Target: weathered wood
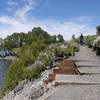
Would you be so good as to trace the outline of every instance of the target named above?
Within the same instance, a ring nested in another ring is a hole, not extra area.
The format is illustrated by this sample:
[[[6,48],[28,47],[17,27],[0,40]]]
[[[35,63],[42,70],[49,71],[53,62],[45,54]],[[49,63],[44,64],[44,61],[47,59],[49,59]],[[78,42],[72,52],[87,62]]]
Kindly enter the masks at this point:
[[[66,60],[62,61],[59,65],[58,68],[53,69],[53,74],[49,74],[49,79],[46,81],[45,82],[47,85],[50,81],[51,83],[54,79],[55,81],[56,74],[60,74],[69,75],[80,75],[80,73],[77,67],[77,65],[76,65],[74,60]]]

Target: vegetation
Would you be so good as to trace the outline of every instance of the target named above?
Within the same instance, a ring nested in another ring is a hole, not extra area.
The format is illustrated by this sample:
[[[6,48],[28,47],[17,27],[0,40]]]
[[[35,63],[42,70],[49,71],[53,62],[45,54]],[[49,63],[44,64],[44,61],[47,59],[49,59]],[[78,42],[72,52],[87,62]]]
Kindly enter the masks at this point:
[[[91,36],[89,36],[89,35],[85,37],[85,44],[90,48],[94,47],[93,46],[93,43],[96,38],[95,35]]]
[[[64,41],[63,36],[59,34],[58,36],[51,36],[46,32],[39,27],[35,28],[33,28],[32,31],[27,32],[29,33],[21,33],[23,32],[19,33],[15,33],[10,36],[9,36],[3,41],[5,42],[1,44],[0,48],[6,50],[4,49],[11,50],[15,48],[19,48],[26,45],[30,45],[34,42],[42,41],[43,43],[47,44],[59,42],[63,42]],[[57,40],[58,37],[58,42]]]
[[[5,39],[5,43],[0,47],[3,49],[7,49],[12,50],[13,54],[17,56],[18,58],[18,60],[14,61],[9,67],[7,72],[5,85],[4,86],[2,90],[3,96],[7,90],[9,91],[15,88],[16,85],[21,81],[25,79],[31,80],[35,80],[36,78],[40,77],[41,73],[41,72],[45,70],[47,65],[51,64],[53,60],[57,57],[62,55],[66,53],[67,55],[71,55],[72,52],[71,51],[72,48],[68,42],[64,42],[63,36],[59,34],[58,36],[52,36],[50,35],[39,27],[37,28],[32,28],[34,29],[26,34],[24,33],[15,33],[10,36],[9,36]],[[74,52],[77,51],[79,51],[79,47],[75,46],[74,48]]]
[[[97,32],[97,35],[100,35],[100,25],[99,24],[96,28],[97,30],[96,34]]]
[[[93,51],[96,51],[96,54],[99,55],[100,55],[100,25],[96,27],[97,30],[96,34],[97,33],[96,35],[92,35],[88,36],[85,37],[85,43],[89,48],[93,48]]]

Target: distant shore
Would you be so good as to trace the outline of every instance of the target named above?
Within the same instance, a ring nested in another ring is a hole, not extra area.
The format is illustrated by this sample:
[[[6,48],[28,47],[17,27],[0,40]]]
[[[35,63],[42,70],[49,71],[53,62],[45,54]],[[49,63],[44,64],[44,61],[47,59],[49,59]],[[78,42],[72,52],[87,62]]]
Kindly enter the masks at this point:
[[[18,59],[17,57],[13,56],[8,56],[4,57],[0,57],[0,59],[4,59],[14,61]]]

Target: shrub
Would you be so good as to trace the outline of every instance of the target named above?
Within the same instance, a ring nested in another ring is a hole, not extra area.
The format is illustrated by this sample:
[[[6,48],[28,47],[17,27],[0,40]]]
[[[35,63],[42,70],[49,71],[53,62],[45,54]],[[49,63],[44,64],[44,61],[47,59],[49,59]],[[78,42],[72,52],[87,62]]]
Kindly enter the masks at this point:
[[[92,48],[93,47],[93,43],[96,37],[94,36],[86,36],[85,39],[85,44],[90,48]]]
[[[30,64],[34,63],[34,62],[36,59],[36,57],[32,55],[31,51],[29,51],[31,50],[26,48],[28,47],[22,47],[19,53],[19,56],[20,60],[24,62],[25,66],[28,66]]]
[[[33,80],[39,77],[40,75],[41,70],[43,70],[43,67],[39,68],[41,67],[37,67],[31,70],[29,70],[24,66],[24,62],[20,60],[18,60],[14,62],[9,66],[8,72],[7,70],[6,80],[5,84],[2,91],[3,96],[7,90],[9,91],[13,89],[14,89],[15,86],[21,81],[25,79],[28,79]]]
[[[24,68],[24,62],[19,60],[15,61],[9,66],[9,68],[7,72],[5,85],[3,89],[3,93],[7,90],[12,90],[18,83],[20,81],[24,78],[23,75],[24,70],[25,66]]]
[[[99,46],[96,50],[96,55],[100,55],[100,48]]]
[[[79,46],[74,46],[74,52],[79,52],[80,48]]]
[[[72,46],[68,46],[68,48],[66,48],[66,52],[70,57],[72,54]],[[74,52],[73,50],[75,56],[75,52],[79,52],[80,48],[79,46],[74,46]]]

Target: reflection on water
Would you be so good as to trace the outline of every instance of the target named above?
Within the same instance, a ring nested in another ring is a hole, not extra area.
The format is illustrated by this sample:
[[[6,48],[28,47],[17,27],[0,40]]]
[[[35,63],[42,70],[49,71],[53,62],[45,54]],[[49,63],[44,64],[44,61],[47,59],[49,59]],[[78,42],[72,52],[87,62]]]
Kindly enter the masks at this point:
[[[10,63],[11,63],[11,61],[2,59],[0,59],[0,91],[4,83],[5,79],[6,72]]]

